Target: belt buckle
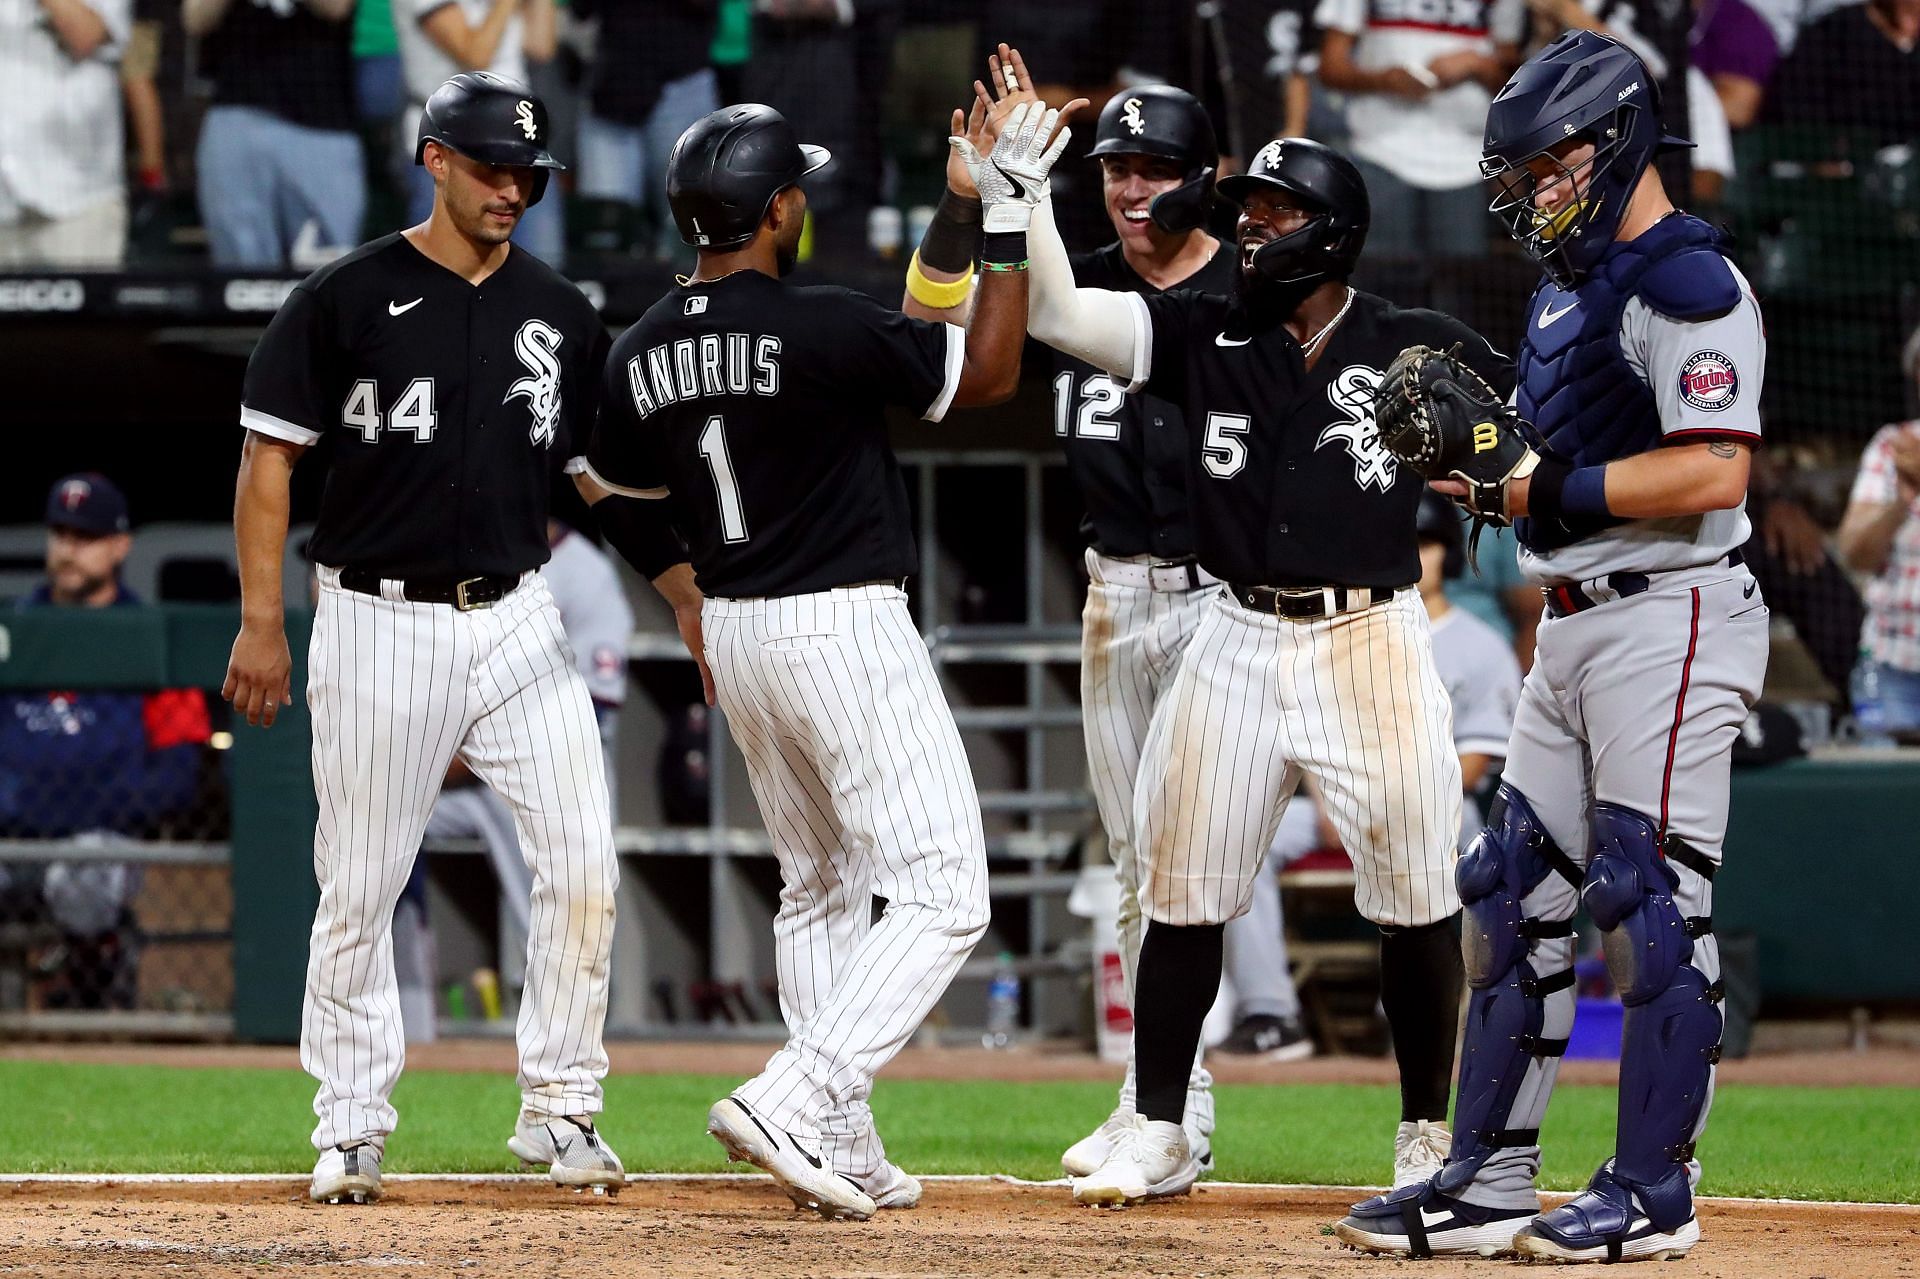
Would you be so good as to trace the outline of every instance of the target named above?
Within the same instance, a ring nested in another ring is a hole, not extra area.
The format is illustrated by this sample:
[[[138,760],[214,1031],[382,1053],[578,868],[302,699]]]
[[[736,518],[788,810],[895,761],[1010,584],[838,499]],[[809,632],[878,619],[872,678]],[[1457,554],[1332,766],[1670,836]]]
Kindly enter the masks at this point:
[[[1191,590],[1199,586],[1195,560],[1190,559],[1167,561],[1150,561],[1148,565],[1150,589],[1164,589]],[[1171,588],[1161,588],[1159,574],[1172,572],[1179,573],[1179,583]]]
[[[454,589],[454,607],[459,611],[472,611],[491,607],[494,601],[490,600],[470,600],[468,588],[484,584],[486,579],[481,577],[456,582]]]

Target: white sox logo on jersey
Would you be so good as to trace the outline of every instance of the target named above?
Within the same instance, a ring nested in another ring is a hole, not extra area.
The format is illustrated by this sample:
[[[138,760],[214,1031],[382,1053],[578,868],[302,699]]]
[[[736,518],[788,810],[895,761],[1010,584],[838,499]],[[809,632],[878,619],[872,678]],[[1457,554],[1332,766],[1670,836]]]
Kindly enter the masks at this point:
[[[1363,488],[1374,487],[1384,492],[1392,486],[1397,476],[1397,459],[1380,442],[1374,416],[1375,393],[1384,373],[1365,365],[1351,365],[1342,370],[1328,386],[1328,397],[1333,405],[1347,415],[1347,420],[1333,423],[1324,429],[1315,445],[1316,450],[1333,441],[1341,442],[1354,463],[1356,484]]]
[[[1135,136],[1145,133],[1145,122],[1141,112],[1142,100],[1136,96],[1125,100],[1122,116],[1122,121]]]
[[[534,111],[531,102],[522,99],[516,106],[516,118],[528,141],[536,141],[538,128],[534,116]]]
[[[515,353],[531,374],[511,384],[503,404],[523,395],[528,401],[533,421],[530,436],[533,445],[544,447],[550,445],[553,440],[561,407],[560,368],[556,353],[563,340],[562,334],[543,320],[531,319],[521,325],[514,339]]]

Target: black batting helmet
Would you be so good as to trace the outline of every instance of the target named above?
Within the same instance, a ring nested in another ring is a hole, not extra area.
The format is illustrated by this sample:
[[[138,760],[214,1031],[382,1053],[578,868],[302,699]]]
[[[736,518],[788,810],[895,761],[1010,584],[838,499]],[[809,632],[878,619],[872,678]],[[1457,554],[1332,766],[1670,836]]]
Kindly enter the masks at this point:
[[[775,109],[755,103],[722,108],[695,122],[678,138],[667,166],[667,198],[682,240],[693,247],[713,250],[739,247],[753,238],[777,193],[831,161],[831,154],[824,148],[798,142],[788,121]]]
[[[1110,99],[1100,114],[1089,156],[1150,155],[1182,164],[1187,179],[1183,184],[1156,197],[1149,206],[1149,217],[1164,230],[1176,233],[1195,229],[1205,223],[1218,161],[1216,135],[1205,108],[1192,94],[1172,86],[1155,84],[1125,89]]]
[[[1254,271],[1274,283],[1300,287],[1349,278],[1358,260],[1370,225],[1370,203],[1363,177],[1352,161],[1335,149],[1305,138],[1283,138],[1267,143],[1256,156],[1246,172],[1223,179],[1218,185],[1221,196],[1242,206],[1254,191],[1274,188],[1293,195],[1318,212],[1304,227],[1264,243],[1252,257]]]
[[[549,152],[548,114],[542,100],[519,81],[487,72],[462,72],[445,81],[429,98],[421,116],[416,141],[415,164],[424,164],[424,145],[430,140],[484,164],[534,168],[537,174],[526,204],[530,207],[544,195],[550,170],[565,169]]]
[[[1420,542],[1438,542],[1444,545],[1443,576],[1449,579],[1460,577],[1465,567],[1465,544],[1462,513],[1454,503],[1439,493],[1429,489],[1423,492],[1417,514],[1417,531]]]

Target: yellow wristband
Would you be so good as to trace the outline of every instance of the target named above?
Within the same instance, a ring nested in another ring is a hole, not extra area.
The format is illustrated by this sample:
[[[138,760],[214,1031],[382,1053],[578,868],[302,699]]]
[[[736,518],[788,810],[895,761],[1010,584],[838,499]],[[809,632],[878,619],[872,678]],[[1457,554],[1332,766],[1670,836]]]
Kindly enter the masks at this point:
[[[910,261],[906,278],[908,294],[924,305],[934,309],[950,309],[965,302],[974,286],[971,274],[950,282],[938,282],[923,274],[917,248]]]

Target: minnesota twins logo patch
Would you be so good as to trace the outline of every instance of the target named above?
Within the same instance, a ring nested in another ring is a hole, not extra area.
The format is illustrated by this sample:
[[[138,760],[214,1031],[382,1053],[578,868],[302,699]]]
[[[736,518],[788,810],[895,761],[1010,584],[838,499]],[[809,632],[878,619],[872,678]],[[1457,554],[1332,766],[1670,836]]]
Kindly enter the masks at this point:
[[[1726,409],[1736,401],[1739,391],[1737,370],[1731,358],[1719,351],[1703,350],[1689,356],[1679,375],[1679,389],[1682,399],[1689,405],[1704,412],[1716,412]]]

